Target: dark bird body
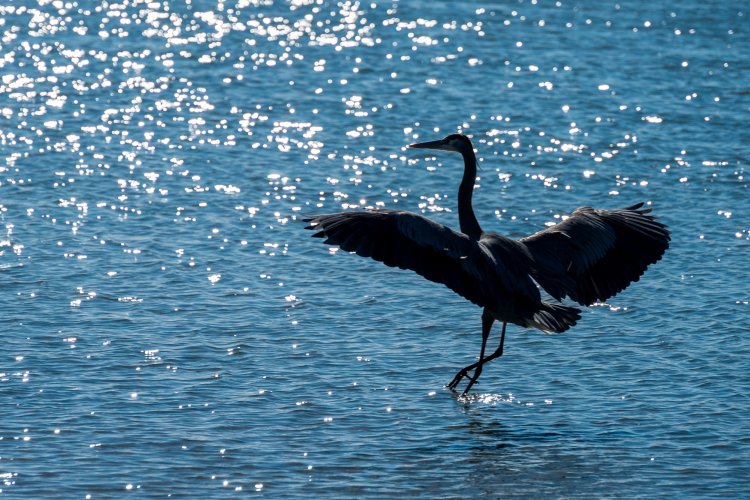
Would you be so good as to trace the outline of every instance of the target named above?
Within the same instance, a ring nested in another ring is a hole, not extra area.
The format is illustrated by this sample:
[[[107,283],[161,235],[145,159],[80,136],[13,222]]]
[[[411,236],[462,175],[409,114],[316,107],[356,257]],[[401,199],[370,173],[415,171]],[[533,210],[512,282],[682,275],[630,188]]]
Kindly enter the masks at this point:
[[[470,139],[462,135],[454,134],[443,139],[408,146],[461,152],[465,166],[458,196],[460,233],[415,213],[397,210],[367,210],[313,216],[306,220],[316,232],[314,236],[327,238],[324,242],[395,267],[412,270],[431,281],[440,283],[482,308],[482,345],[478,361],[460,370],[447,387],[453,389],[473,369],[463,396],[477,380],[485,363],[502,355],[507,323],[537,328],[546,332],[564,332],[580,320],[580,309],[542,299],[538,284],[558,302],[566,297],[584,306],[608,299],[639,279],[648,266],[658,261],[669,246],[669,230],[639,204],[623,209],[599,210],[588,207],[578,208],[564,221],[520,240],[515,240],[481,229],[474,214],[471,200],[476,178],[476,159]],[[486,343],[494,320],[503,323],[499,347],[491,354],[485,355]]]

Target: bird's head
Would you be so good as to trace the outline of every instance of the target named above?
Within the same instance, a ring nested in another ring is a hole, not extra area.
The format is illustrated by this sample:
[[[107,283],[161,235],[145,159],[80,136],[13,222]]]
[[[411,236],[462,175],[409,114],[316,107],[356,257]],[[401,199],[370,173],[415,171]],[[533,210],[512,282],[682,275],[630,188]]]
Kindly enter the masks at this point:
[[[458,152],[464,154],[473,152],[473,146],[470,140],[467,136],[460,134],[452,134],[440,140],[411,144],[407,148],[418,149],[433,149]]]

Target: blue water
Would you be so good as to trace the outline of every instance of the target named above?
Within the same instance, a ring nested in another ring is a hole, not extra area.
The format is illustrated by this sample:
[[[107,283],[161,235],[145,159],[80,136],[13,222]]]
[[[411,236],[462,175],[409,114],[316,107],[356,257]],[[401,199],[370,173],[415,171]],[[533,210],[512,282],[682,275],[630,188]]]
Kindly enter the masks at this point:
[[[747,168],[750,157],[750,13],[745,2],[606,2],[290,1],[121,2],[11,2],[0,8],[0,302],[3,348],[0,357],[0,491],[9,497],[213,496],[324,496],[527,497],[741,497],[750,491],[750,295],[747,270],[750,251],[750,209]],[[486,367],[470,401],[460,401],[443,385],[479,354],[480,310],[458,296],[413,274],[328,248],[302,228],[301,215],[365,207],[404,208],[456,227],[456,188],[462,169],[459,156],[408,152],[404,145],[458,131],[471,135],[482,161],[474,207],[484,228],[521,238],[584,204],[610,209],[646,200],[674,232],[671,250],[639,282],[601,306],[589,308],[576,328],[560,336],[509,327],[504,357]]]

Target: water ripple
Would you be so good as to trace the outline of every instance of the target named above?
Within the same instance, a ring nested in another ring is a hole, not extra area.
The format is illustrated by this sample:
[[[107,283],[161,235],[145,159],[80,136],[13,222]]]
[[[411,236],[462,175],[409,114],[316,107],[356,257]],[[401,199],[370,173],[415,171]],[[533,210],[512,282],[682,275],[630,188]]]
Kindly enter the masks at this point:
[[[24,497],[146,495],[236,496],[240,491],[285,496],[465,496],[466,491],[517,496],[739,496],[748,490],[747,418],[748,294],[743,274],[750,235],[747,201],[748,36],[742,28],[747,14],[733,4],[611,4],[522,1],[509,6],[450,2],[248,1],[174,3],[133,0],[101,3],[51,1],[0,7],[0,144],[0,278],[5,354],[0,360],[0,492]],[[474,205],[484,226],[517,238],[557,222],[579,204],[614,208],[645,199],[673,230],[673,247],[637,284],[608,302],[586,310],[579,327],[561,336],[509,329],[505,356],[487,367],[474,395],[462,401],[443,386],[458,369],[477,358],[479,341],[479,312],[450,293],[412,275],[321,246],[302,230],[302,214],[364,208],[404,208],[454,226],[460,159],[407,152],[405,145],[456,131],[471,134],[481,160]]]

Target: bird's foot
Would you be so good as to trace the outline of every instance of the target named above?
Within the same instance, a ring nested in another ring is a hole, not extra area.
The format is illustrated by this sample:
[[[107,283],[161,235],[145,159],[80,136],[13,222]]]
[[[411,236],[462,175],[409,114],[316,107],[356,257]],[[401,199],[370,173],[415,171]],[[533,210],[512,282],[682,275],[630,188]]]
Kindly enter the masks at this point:
[[[447,386],[449,389],[454,390],[460,382],[468,373],[468,369],[464,368],[457,373],[453,379]]]
[[[469,381],[464,390],[461,394],[460,398],[466,398],[470,390],[473,386],[473,385],[478,383],[477,381],[479,374],[479,373],[475,371],[474,375],[469,377]]]
[[[461,369],[446,387],[451,390],[454,391],[458,385],[464,378],[464,377],[468,375],[470,370],[474,368],[473,366],[468,366]],[[470,383],[471,384],[477,381],[476,380],[472,380]],[[466,394],[465,390],[463,394]]]

